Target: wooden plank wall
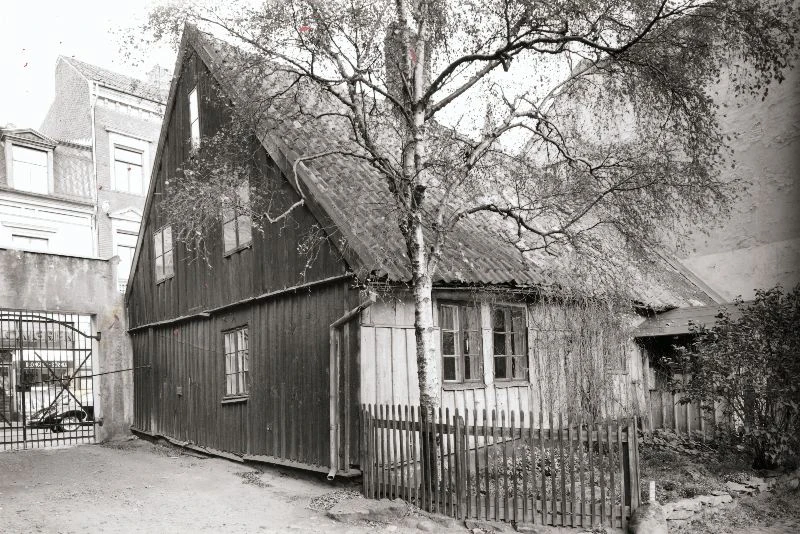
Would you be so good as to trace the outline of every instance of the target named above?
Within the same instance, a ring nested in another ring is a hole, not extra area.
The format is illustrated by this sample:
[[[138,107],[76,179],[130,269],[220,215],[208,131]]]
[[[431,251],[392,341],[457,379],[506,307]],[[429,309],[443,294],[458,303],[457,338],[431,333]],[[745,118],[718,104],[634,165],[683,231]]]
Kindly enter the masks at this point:
[[[179,179],[178,171],[189,154],[188,93],[197,85],[200,96],[200,122],[202,136],[212,136],[230,120],[231,110],[228,100],[221,95],[205,64],[194,54],[185,63],[168,124],[164,147],[159,160],[155,162],[155,190],[150,211],[146,213],[142,224],[143,240],[139,258],[131,285],[131,294],[128,304],[129,324],[131,328],[216,307],[272,291],[344,274],[347,266],[331,245],[323,244],[312,262],[308,265],[308,256],[299,246],[319,223],[305,206],[296,210],[280,224],[266,225],[264,233],[253,231],[253,246],[226,256],[223,252],[220,227],[205,236],[209,253],[207,262],[181,245],[175,244],[175,276],[159,283],[154,280],[153,251],[153,233],[168,222],[161,210],[161,199],[165,193],[165,181]],[[255,190],[277,191],[273,197],[273,214],[297,201],[298,196],[275,164],[261,147],[257,153],[259,172],[254,172],[251,186]]]
[[[386,297],[363,312],[360,335],[360,360],[361,404],[419,404],[419,394],[415,348],[413,303],[409,299]],[[530,381],[526,384],[495,382],[492,375],[492,361],[489,355],[492,347],[491,328],[488,302],[481,301],[481,318],[483,330],[484,370],[484,383],[469,389],[443,387],[440,394],[441,407],[453,410],[494,410],[535,412],[559,410],[558,404],[547,402],[546,389],[554,387],[563,391],[564,383],[553,385],[542,379],[553,374],[542,372],[541,355],[533,351],[535,331],[529,329],[528,336]],[[627,368],[612,377],[617,398],[623,400],[625,406],[612,407],[610,402],[608,409],[613,416],[626,415],[646,406],[641,388],[641,355],[631,341]],[[435,334],[437,346],[439,332],[437,327]],[[453,298],[452,291],[446,297]],[[529,306],[529,318],[533,311]]]
[[[298,462],[309,466],[327,466],[329,462],[329,325],[354,305],[357,292],[351,291],[345,281],[271,299],[224,314],[136,332],[133,336],[135,365],[151,365],[151,369],[138,369],[134,375],[135,428],[225,452]],[[225,391],[222,331],[246,324],[249,328],[250,356],[250,392],[246,403],[222,404]]]

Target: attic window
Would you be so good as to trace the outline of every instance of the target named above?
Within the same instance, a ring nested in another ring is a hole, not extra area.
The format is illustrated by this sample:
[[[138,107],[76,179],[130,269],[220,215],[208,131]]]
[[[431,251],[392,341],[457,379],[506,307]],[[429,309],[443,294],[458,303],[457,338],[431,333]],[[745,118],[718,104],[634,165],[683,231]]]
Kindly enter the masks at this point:
[[[168,225],[153,233],[154,244],[155,279],[157,283],[172,277],[174,274],[173,248],[171,226]]]
[[[200,145],[200,129],[199,116],[198,93],[198,89],[196,86],[189,94],[189,108],[190,130],[190,137],[192,150],[198,149]]]
[[[39,150],[21,146],[12,145],[12,165],[13,187],[16,189],[36,193],[47,194],[49,187],[48,152],[43,150]]]
[[[223,230],[224,252],[227,255],[249,246],[252,240],[252,225],[249,213],[249,188],[248,184],[244,184],[237,189],[236,207],[223,210]]]

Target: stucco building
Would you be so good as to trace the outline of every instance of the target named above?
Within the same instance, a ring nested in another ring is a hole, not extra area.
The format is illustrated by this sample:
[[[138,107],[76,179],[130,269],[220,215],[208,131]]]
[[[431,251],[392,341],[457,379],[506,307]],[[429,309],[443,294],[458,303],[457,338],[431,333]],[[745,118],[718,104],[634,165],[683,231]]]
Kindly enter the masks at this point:
[[[40,129],[0,127],[0,449],[75,443],[108,438],[127,432],[132,420],[132,397],[131,354],[121,296],[129,271],[152,164],[152,148],[158,136],[164,101],[160,68],[150,72],[151,82],[141,81],[72,59],[59,57],[55,73],[55,98]]]
[[[787,78],[781,84],[773,83],[765,100],[734,96],[726,86],[718,88],[719,101],[723,103],[720,112],[720,122],[724,133],[731,136],[734,153],[731,167],[724,169],[722,176],[729,180],[741,180],[743,187],[729,217],[719,223],[696,229],[685,250],[680,254],[682,263],[727,301],[741,295],[746,300],[753,298],[756,288],[770,288],[780,283],[787,290],[800,283],[800,95],[796,88],[800,85],[800,72],[794,69],[787,72]]]

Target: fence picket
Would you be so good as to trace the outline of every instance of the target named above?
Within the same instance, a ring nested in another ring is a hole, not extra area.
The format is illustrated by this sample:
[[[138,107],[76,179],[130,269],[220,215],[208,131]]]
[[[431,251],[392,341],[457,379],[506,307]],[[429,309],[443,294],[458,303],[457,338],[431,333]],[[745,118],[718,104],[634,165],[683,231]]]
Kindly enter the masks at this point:
[[[566,502],[565,479],[565,474],[566,470],[565,465],[563,435],[563,415],[560,411],[558,420],[559,424],[558,434],[559,446],[559,457],[561,480],[561,495],[560,493],[561,501],[561,518],[560,525],[566,525]]]
[[[549,414],[549,426],[550,438],[548,442],[550,457],[551,496],[551,501],[550,506],[552,521],[552,525],[557,525],[557,512],[558,508],[557,504],[556,495],[557,473],[555,457],[554,420],[553,414],[552,410]]]
[[[478,409],[473,410],[473,424],[475,448],[474,458],[475,462],[475,509],[474,517],[479,520],[480,516],[481,508],[480,497],[480,459],[478,447],[479,436],[478,429]]]
[[[595,505],[595,478],[593,458],[593,440],[594,418],[590,414],[590,418],[587,430],[588,438],[588,448],[587,450],[590,488],[590,526],[594,527],[595,523],[595,515],[596,510]]]
[[[444,489],[445,491],[445,509],[451,517],[453,516],[454,506],[452,495],[453,481],[453,467],[450,420],[450,415],[449,408],[445,408],[445,424],[446,446],[446,455],[443,460],[447,461],[446,477],[443,472]]]
[[[574,438],[573,427],[574,419],[571,419],[568,413],[567,420],[568,450],[568,454],[570,459],[570,496],[571,500],[570,519],[570,527],[576,527],[576,519],[575,515],[576,511],[575,500],[575,455],[573,439]]]
[[[536,473],[537,469],[536,460],[536,449],[534,437],[535,436],[533,411],[529,411],[529,430],[531,465],[532,486],[531,487],[532,500],[531,513],[532,523],[536,524],[537,514],[537,490],[538,492]]]
[[[525,449],[523,447],[522,478],[522,521],[523,523],[527,521],[528,497],[528,471],[526,467],[524,452]],[[520,411],[520,445],[525,445],[525,436],[524,411]]]
[[[484,449],[484,455],[485,459],[484,466],[484,481],[486,489],[485,496],[485,514],[484,516],[486,520],[490,520],[490,496],[491,494],[490,489],[489,466],[489,446],[488,433],[487,410],[483,408],[483,427]]]
[[[542,489],[541,487],[542,493],[541,497],[542,505],[541,511],[542,525],[546,525],[549,524],[547,520],[548,508],[546,489],[545,460],[546,459],[544,442],[543,425],[543,413],[540,411],[539,418],[539,434],[540,456],[539,464],[541,467]]]
[[[612,528],[616,526],[615,521],[614,507],[615,501],[615,476],[614,459],[615,457],[612,437],[611,422],[610,420],[606,426],[606,434],[608,450],[608,461],[609,485],[609,502],[610,506],[609,519],[609,524]]]
[[[598,445],[598,458],[597,456],[599,471],[600,494],[601,492],[600,501],[600,522],[601,526],[605,526],[605,505],[606,497],[605,474],[605,465],[603,459],[604,455],[603,444],[603,440],[602,423],[598,423],[596,429],[597,429]]]
[[[493,519],[498,521],[499,505],[499,493],[500,487],[498,477],[497,459],[495,458],[492,464],[492,469],[494,484],[494,508]],[[498,443],[497,436],[497,413],[494,408],[492,411],[492,442],[495,447]]]
[[[508,489],[508,474],[507,451],[507,443],[505,437],[505,431],[506,427],[505,420],[505,410],[501,410],[500,415],[501,420],[500,433],[500,438],[502,453],[503,487],[503,519],[507,521],[509,517],[508,498],[509,493]]]
[[[513,519],[516,523],[518,521],[517,510],[518,494],[516,452],[517,445],[515,439],[515,422],[514,413],[512,410],[509,414],[512,460],[512,494],[513,498],[512,505],[512,513]]]
[[[446,502],[444,499],[444,451],[443,428],[443,413],[440,406],[438,409],[438,425],[436,442],[438,442],[439,462],[439,471],[434,479],[437,485],[437,489],[436,493],[438,501],[437,504],[437,513],[443,513],[445,510]]]
[[[619,456],[618,460],[620,487],[620,523],[622,528],[626,530],[627,526],[625,511],[625,497],[626,493],[625,488],[625,478],[623,473],[624,469],[623,460],[622,421],[622,418],[617,418],[617,441]]]

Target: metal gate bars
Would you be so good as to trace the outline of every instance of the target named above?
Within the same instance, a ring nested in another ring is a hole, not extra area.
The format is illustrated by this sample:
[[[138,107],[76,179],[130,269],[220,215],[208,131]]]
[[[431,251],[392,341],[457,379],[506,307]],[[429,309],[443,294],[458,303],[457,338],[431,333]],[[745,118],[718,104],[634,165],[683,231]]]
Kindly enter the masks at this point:
[[[85,315],[14,310],[0,310],[0,443],[3,449],[22,449],[95,442],[92,355],[92,335],[90,317]]]

